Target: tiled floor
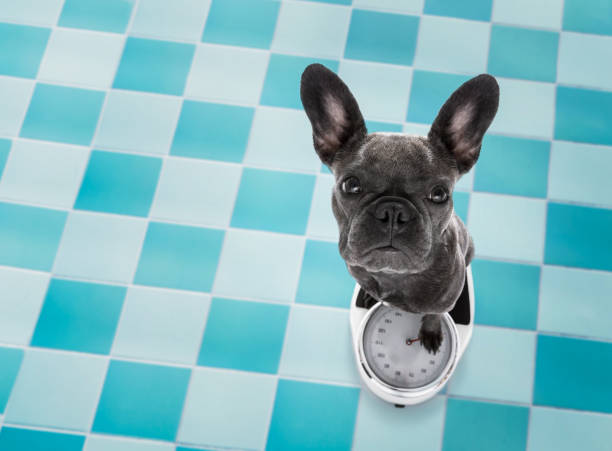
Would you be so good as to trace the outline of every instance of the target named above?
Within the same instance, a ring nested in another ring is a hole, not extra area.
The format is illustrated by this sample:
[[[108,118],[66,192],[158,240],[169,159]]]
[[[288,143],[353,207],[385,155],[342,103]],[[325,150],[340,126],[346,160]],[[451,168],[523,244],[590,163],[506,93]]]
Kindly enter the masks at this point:
[[[612,407],[612,0],[286,0],[0,0],[0,451],[185,451],[194,449],[500,451],[611,451]],[[396,410],[361,388],[351,352],[347,310],[353,284],[336,250],[337,230],[330,209],[331,174],[322,168],[311,146],[310,129],[299,100],[298,81],[304,66],[320,61],[344,77],[360,103],[370,129],[424,134],[446,96],[471,75],[487,71],[499,77],[502,103],[476,168],[457,185],[455,209],[466,220],[475,242],[476,324],[472,342],[446,392],[421,406]]]

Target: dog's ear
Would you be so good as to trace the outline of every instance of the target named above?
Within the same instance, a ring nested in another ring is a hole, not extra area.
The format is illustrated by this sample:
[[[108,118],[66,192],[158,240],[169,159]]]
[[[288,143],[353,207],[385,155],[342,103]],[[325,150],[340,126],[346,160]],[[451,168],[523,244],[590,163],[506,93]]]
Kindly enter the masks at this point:
[[[483,137],[497,112],[499,100],[499,87],[494,77],[486,74],[481,74],[467,81],[456,90],[443,105],[430,129],[428,137],[434,146],[449,151],[456,159],[458,168],[461,174],[467,172],[475,163],[479,156]]]
[[[367,134],[364,120],[355,99],[346,85],[335,73],[320,64],[310,64],[302,74],[300,94],[303,106],[312,126],[314,146],[316,151],[323,163],[330,166],[339,151],[350,146],[354,142],[363,139]]]

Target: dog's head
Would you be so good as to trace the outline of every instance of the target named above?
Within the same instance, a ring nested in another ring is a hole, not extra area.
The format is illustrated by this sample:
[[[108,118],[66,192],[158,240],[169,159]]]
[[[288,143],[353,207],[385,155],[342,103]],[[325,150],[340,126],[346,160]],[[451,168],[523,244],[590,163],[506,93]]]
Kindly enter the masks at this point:
[[[466,82],[455,91],[441,108],[427,136],[423,137],[396,133],[368,133],[357,102],[347,87],[337,75],[320,64],[313,64],[306,68],[301,78],[301,99],[313,130],[314,147],[319,157],[332,171],[336,180],[332,197],[332,208],[340,229],[340,253],[350,268],[361,268],[369,273],[410,274],[420,273],[431,266],[437,246],[445,246],[441,236],[448,226],[453,212],[452,193],[456,181],[474,165],[479,155],[483,136],[494,117],[498,107],[499,89],[496,80],[488,75],[480,75]]]

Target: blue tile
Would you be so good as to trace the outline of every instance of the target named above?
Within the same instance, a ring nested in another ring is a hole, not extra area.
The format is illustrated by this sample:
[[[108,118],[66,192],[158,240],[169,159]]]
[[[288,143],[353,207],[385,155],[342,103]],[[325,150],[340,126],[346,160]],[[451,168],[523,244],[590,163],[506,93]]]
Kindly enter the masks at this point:
[[[195,41],[199,40],[201,31],[205,21],[210,4],[210,0],[176,0],[171,3],[164,0],[140,0],[130,29],[130,33],[156,38]]]
[[[20,134],[22,137],[84,145],[90,145],[94,133],[105,95],[102,91],[87,90],[39,83],[35,88]]]
[[[556,71],[559,34],[555,32],[528,29],[499,25],[493,25],[491,32],[491,39],[488,63],[488,72],[494,75],[513,78],[521,78],[533,80],[554,82],[556,78]]]
[[[50,35],[50,29],[37,27],[0,23],[0,74],[19,77],[36,78],[39,66]]]
[[[6,203],[0,203],[0,264],[47,271],[51,269],[63,230],[67,215],[66,211],[60,211]]]
[[[612,90],[612,79],[607,74],[612,73],[612,36],[599,36],[577,33],[566,33],[562,34],[559,50],[559,64],[557,80],[560,84],[575,85]]]
[[[563,0],[541,0],[537,2],[533,2],[530,0],[496,0],[492,15],[492,21],[496,23],[504,23],[523,26],[560,29],[561,25],[563,13]]]
[[[122,308],[126,291],[125,287],[89,283],[58,279],[52,279],[42,309],[31,343],[32,346],[44,347],[102,354],[109,354]]]
[[[389,132],[402,133],[402,125],[400,124],[375,121],[366,120],[366,126],[369,133],[382,132]]]
[[[92,432],[174,441],[178,427],[191,371],[183,368],[159,366],[112,360],[109,367],[93,426]]]
[[[318,176],[313,195],[310,215],[306,234],[310,237],[338,241],[339,237],[338,226],[333,214],[331,206],[331,197],[332,189],[335,183],[333,175],[322,174]]]
[[[0,347],[0,414],[4,413],[5,409],[15,381],[22,363],[24,352],[20,349]]]
[[[419,18],[415,16],[402,15],[364,10],[354,9],[352,13],[350,25],[344,56],[344,58],[365,60],[395,64],[412,65],[415,51],[419,24]]]
[[[0,111],[0,134],[7,136],[18,136],[23,118],[30,102],[32,92],[34,88],[35,81],[20,78],[4,77],[0,77],[0,96],[3,100],[3,105]]]
[[[305,234],[309,210],[316,177],[309,175],[245,168],[243,174],[231,222],[232,227],[246,228],[296,234]]]
[[[487,451],[495,449],[497,451],[522,451],[526,448],[529,408],[517,406],[464,400],[448,398],[443,447],[442,451]]]
[[[12,143],[12,141],[8,139],[0,139],[0,180],[2,177],[5,166],[7,160],[9,155]]]
[[[503,327],[535,330],[537,321],[540,277],[540,266],[476,259],[471,263],[473,274],[475,299],[477,299],[478,306],[475,310],[475,323]]]
[[[39,25],[52,26],[56,24],[63,2],[62,0],[32,0],[28,2],[14,2],[11,0],[0,0],[0,19],[13,23],[29,23]]]
[[[171,149],[169,154],[195,158],[201,158],[235,162],[241,162],[246,148],[254,112],[254,108],[238,106],[199,102],[186,100],[183,105]]]
[[[563,29],[573,31],[597,34],[612,35],[612,0],[565,0],[564,6],[563,23]]]
[[[270,451],[291,449],[296,451],[312,449],[345,450],[350,449],[352,440],[359,395],[359,388],[335,386],[279,379],[274,409],[269,432],[266,450]]]
[[[29,451],[55,451],[59,450],[66,451],[82,451],[85,440],[85,435],[67,434],[18,428],[5,426],[0,431],[0,449],[3,451],[22,451],[26,449]]]
[[[257,0],[254,5],[253,0],[213,0],[209,12],[202,39],[205,42],[269,49],[273,37],[280,3],[279,1]]]
[[[551,142],[493,135],[485,135],[478,163],[475,167],[474,190],[514,195],[545,198],[547,194],[547,187],[550,147]]]
[[[415,70],[413,75],[409,106],[406,121],[431,124],[437,116],[439,110],[450,95],[463,83],[469,79],[469,76]]]
[[[89,162],[74,208],[78,209],[120,214],[125,214],[147,217],[152,202],[160,171],[162,159],[156,158],[94,150],[91,154]]]
[[[609,237],[609,232],[612,227],[612,210],[561,204],[551,202],[548,206],[546,233],[545,263],[566,266],[574,266],[593,269],[612,270],[612,241],[604,237]]]
[[[492,6],[493,0],[468,0],[459,3],[453,0],[425,0],[424,13],[435,15],[455,17],[474,20],[489,21],[491,17]]]
[[[464,223],[467,223],[469,207],[470,194],[463,192],[456,191],[452,194],[453,200],[453,205],[455,213],[459,216]]]
[[[555,131],[554,135],[557,140],[575,141],[599,144],[612,145],[612,129],[609,125],[608,119],[612,114],[612,92],[607,92],[558,86],[557,91]]]
[[[173,42],[128,37],[112,88],[152,92],[165,94],[182,95],[190,68],[196,45]]]
[[[264,105],[285,107],[290,108],[302,109],[302,106],[299,94],[299,86],[301,74],[307,66],[313,63],[319,63],[324,65],[331,70],[337,71],[339,62],[335,60],[319,59],[277,54],[271,54],[261,97],[260,104]]]
[[[537,345],[536,371],[533,404],[612,413],[612,388],[606,375],[612,373],[612,343],[543,335],[539,335]],[[581,381],[577,384],[577,372]]]
[[[349,307],[351,297],[355,286],[355,282],[348,272],[345,262],[340,256],[337,243],[311,240],[307,240],[299,285],[295,301],[299,303],[347,308]]]
[[[278,368],[281,354],[289,310],[288,306],[218,298],[213,298],[198,359],[198,365],[236,369],[246,371],[254,371],[275,374]]]
[[[94,30],[121,33],[125,32],[130,18],[133,5],[136,0],[66,0],[59,19],[58,25],[63,27],[78,28],[84,28]]]
[[[199,291],[211,291],[224,234],[222,230],[209,229],[154,222],[150,222],[134,282],[138,284],[181,289]]]

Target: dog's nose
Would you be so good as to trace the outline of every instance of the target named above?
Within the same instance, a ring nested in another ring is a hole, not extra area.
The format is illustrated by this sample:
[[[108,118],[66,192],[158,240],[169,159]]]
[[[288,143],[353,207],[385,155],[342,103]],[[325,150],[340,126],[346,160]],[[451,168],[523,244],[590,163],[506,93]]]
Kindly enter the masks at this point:
[[[412,216],[404,203],[400,202],[388,201],[379,204],[376,208],[374,214],[375,218],[387,226],[391,226],[394,228],[398,228],[406,224],[412,220]]]

